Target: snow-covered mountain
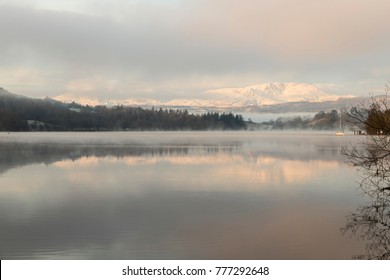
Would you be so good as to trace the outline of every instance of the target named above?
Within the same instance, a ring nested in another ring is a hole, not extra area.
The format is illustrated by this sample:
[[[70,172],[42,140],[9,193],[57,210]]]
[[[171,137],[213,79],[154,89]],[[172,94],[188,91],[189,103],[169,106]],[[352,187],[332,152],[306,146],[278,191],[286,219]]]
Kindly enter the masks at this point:
[[[211,95],[217,96],[226,100],[230,100],[232,104],[232,107],[239,107],[256,106],[271,105],[292,102],[300,102],[304,101],[309,102],[336,101],[339,97],[339,96],[328,94],[324,92],[314,85],[303,83],[268,83],[240,88],[227,88],[207,91]]]
[[[326,93],[314,85],[303,83],[277,83],[268,83],[239,88],[227,88],[210,90],[205,92],[208,98],[200,99],[174,99],[167,101],[161,101],[154,99],[128,99],[124,100],[102,99],[78,96],[66,94],[55,97],[56,100],[68,103],[74,102],[86,105],[101,105],[112,106],[120,104],[130,106],[135,106],[148,107],[152,106],[173,107],[210,108],[228,109],[252,107],[268,105],[272,105],[291,102],[313,102],[334,101],[341,97],[339,96]]]
[[[148,106],[146,107],[153,106],[157,106],[162,104],[162,102],[154,99],[150,99],[134,98],[120,100],[118,99],[100,99],[96,97],[90,96],[84,96],[72,94],[65,94],[59,95],[52,99],[66,103],[70,103],[74,102],[79,104],[86,105],[95,106],[99,105],[112,106],[120,105],[129,106],[141,106],[139,107]]]

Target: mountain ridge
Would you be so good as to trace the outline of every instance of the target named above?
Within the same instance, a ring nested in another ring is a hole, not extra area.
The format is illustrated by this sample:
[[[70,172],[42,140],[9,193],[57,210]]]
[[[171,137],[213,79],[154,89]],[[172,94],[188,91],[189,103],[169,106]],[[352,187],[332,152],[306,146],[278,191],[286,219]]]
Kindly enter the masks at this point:
[[[168,107],[189,107],[198,108],[231,109],[257,106],[257,107],[287,103],[292,102],[314,102],[335,101],[341,98],[350,98],[354,96],[342,96],[326,93],[316,86],[311,84],[303,83],[284,83],[277,82],[273,83],[268,83],[260,84],[239,88],[226,88],[209,90],[205,91],[209,98],[197,98],[189,99],[183,98],[173,99],[166,101],[161,101],[156,99],[138,98],[131,98],[122,100],[110,99],[100,99],[92,97],[80,96],[69,94],[60,95],[53,98],[56,100],[67,103],[75,102],[85,105],[90,105],[94,106],[99,105],[114,106],[119,104],[127,106],[132,106],[149,107],[153,106]]]

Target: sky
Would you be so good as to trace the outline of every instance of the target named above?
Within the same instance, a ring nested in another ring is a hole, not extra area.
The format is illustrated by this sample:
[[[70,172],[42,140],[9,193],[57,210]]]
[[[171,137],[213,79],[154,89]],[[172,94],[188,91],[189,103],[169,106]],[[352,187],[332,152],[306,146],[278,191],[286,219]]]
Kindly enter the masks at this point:
[[[383,94],[385,87],[390,81],[390,0],[329,0],[323,1],[301,0],[87,0],[0,0],[0,86],[12,92],[32,97],[53,97],[66,94],[106,99],[153,98],[163,100],[201,97],[208,90],[230,87],[241,87],[271,82],[298,82],[311,83],[332,94],[366,96],[370,93]]]

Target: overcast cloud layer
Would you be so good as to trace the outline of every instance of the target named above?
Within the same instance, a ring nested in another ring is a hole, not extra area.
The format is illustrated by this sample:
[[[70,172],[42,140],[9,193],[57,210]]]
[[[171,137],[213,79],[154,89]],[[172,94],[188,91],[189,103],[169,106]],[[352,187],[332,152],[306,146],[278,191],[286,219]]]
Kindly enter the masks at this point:
[[[160,0],[78,0],[35,0],[0,0],[0,86],[14,92],[34,97],[59,95],[69,93],[95,97],[120,99],[138,97],[150,97],[162,99],[196,97],[206,90],[227,87],[240,87],[273,81],[314,83],[329,93],[366,95],[370,92],[383,93],[385,84],[390,81],[390,0],[332,0],[322,1],[300,0]]]

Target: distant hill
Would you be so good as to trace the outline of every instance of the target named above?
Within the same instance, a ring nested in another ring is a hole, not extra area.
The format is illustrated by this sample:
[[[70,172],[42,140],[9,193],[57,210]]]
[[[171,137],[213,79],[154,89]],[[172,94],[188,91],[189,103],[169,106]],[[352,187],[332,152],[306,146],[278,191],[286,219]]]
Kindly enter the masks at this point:
[[[1,87],[0,88],[0,96],[5,97],[11,97],[16,98],[23,97],[23,96],[11,93],[8,91]]]
[[[333,101],[311,102],[303,101],[305,102],[292,102],[260,106],[252,106],[244,108],[238,108],[237,112],[238,111],[246,111],[262,113],[275,113],[302,112],[314,112],[324,111],[339,110],[342,108],[350,108],[354,107],[359,106],[363,103],[370,102],[370,97],[351,97],[349,98],[339,98]]]

